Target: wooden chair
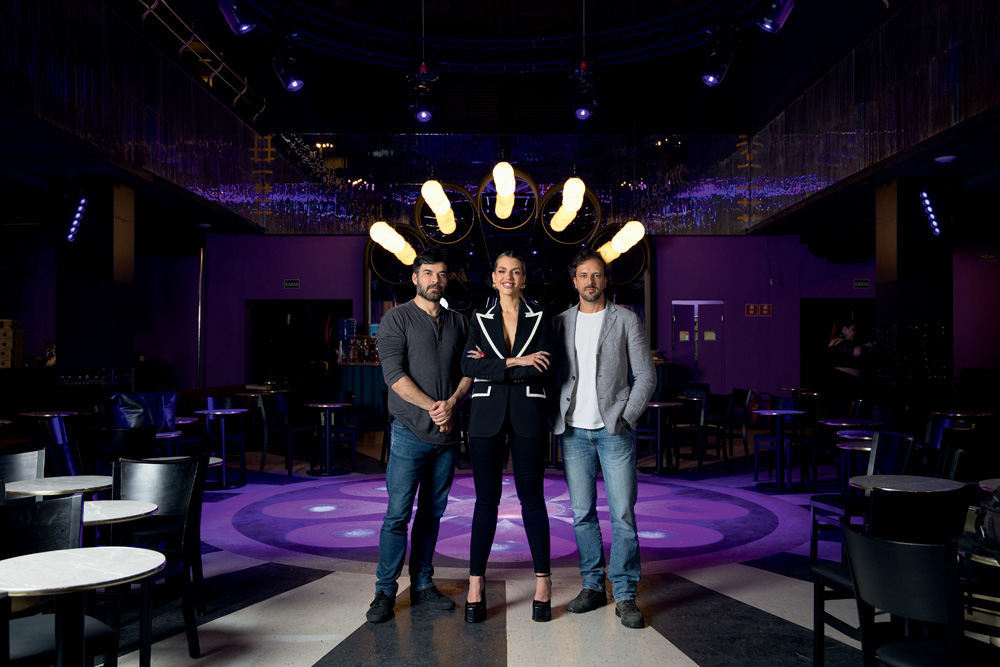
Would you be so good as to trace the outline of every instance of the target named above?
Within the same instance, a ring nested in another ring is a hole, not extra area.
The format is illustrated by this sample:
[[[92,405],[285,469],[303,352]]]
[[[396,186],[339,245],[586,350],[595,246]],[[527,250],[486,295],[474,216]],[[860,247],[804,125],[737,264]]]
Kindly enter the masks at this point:
[[[38,552],[79,547],[82,522],[82,495],[74,495],[69,497],[33,502],[0,505],[0,529],[4,536],[0,550],[0,557],[9,558]],[[10,599],[3,593],[0,597],[0,624],[6,637],[0,637],[0,651],[9,656],[9,662],[0,659],[3,664],[18,666],[54,664],[56,649],[55,614],[35,614],[12,618]],[[85,653],[90,658],[102,654],[105,666],[110,667],[117,665],[119,633],[104,623],[87,615],[84,620]]]

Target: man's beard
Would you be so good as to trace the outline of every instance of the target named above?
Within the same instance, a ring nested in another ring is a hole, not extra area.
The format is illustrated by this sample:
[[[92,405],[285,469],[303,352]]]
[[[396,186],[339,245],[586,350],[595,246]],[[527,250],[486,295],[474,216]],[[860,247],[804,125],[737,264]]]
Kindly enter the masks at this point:
[[[601,298],[603,294],[603,290],[595,288],[595,292],[593,295],[589,295],[585,287],[585,289],[579,292],[580,296],[586,301],[592,303],[597,301]]]
[[[439,302],[443,294],[443,290],[438,286],[431,285],[426,288],[423,288],[417,285],[417,294],[428,301]],[[437,292],[431,292],[431,288],[436,288]]]

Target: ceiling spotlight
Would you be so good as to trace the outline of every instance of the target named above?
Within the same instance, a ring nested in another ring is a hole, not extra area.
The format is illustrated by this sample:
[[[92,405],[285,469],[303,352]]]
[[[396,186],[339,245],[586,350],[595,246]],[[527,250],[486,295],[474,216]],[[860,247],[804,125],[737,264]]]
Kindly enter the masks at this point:
[[[703,68],[702,80],[705,85],[712,87],[718,86],[725,76],[734,58],[734,44],[735,40],[731,34],[721,38],[716,42]]]
[[[255,28],[256,24],[247,20],[250,14],[246,8],[245,3],[241,0],[219,0],[218,6],[222,14],[230,28],[235,34],[243,34],[247,33]]]
[[[765,3],[766,7],[761,19],[757,25],[766,32],[773,33],[777,33],[783,26],[788,16],[794,7],[794,0],[773,0],[775,1]]]
[[[939,236],[941,233],[940,221],[932,203],[931,193],[930,189],[924,189],[919,192],[920,203],[924,211],[932,233],[935,236]]]
[[[429,72],[426,64],[422,62],[417,73],[408,77],[411,84],[411,99],[409,107],[419,122],[429,122],[433,116],[434,110],[432,91],[429,84],[437,80],[437,76]]]
[[[292,40],[297,38],[297,34],[291,33],[280,45],[278,54],[273,59],[273,66],[283,86],[289,91],[296,92],[304,86],[304,81],[301,77],[300,65],[297,61],[295,50]]]
[[[574,70],[571,76],[574,83],[573,98],[573,111],[577,119],[584,120],[590,118],[597,106],[596,90],[592,80],[594,75],[587,70],[587,62],[582,60],[578,69]]]

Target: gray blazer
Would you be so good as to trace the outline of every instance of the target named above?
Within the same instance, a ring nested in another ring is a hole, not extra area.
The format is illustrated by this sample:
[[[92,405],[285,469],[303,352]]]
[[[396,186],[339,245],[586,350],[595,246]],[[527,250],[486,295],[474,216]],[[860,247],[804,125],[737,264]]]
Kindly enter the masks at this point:
[[[656,376],[649,344],[643,327],[635,314],[608,301],[598,343],[597,378],[598,408],[606,429],[614,436],[618,433],[622,416],[633,427],[645,410],[656,385]],[[579,304],[553,318],[552,326],[557,352],[556,364],[558,379],[557,405],[553,415],[553,433],[560,434],[565,431],[565,419],[574,391],[578,366],[575,347],[575,333]],[[633,378],[632,387],[628,383],[628,372],[631,368]]]

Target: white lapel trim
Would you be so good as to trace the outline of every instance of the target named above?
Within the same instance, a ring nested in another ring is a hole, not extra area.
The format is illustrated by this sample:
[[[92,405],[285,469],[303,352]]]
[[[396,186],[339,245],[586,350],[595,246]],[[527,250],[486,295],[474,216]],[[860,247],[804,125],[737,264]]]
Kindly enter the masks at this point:
[[[479,313],[476,315],[478,323],[485,338],[489,345],[499,358],[503,359],[507,357],[501,353],[490,336],[486,326],[483,320],[493,320],[493,311],[496,306],[492,306],[486,313]]]
[[[534,318],[534,324],[532,330],[524,344],[516,356],[518,357],[523,356],[525,351],[528,347],[537,331],[541,321],[542,311],[535,312],[533,311],[525,314],[525,318]],[[530,312],[530,306],[528,306]],[[526,301],[525,304],[527,306]]]

